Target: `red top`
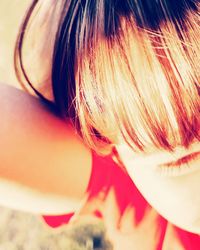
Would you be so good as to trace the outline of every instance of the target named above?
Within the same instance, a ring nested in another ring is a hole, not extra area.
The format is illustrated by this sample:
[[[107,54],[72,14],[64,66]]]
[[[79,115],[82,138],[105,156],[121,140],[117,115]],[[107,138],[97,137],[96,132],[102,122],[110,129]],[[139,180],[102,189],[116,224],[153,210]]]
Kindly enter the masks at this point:
[[[123,244],[123,250],[129,250],[131,246],[138,246],[137,249],[148,250],[170,250],[168,249],[177,250],[200,250],[200,235],[193,234],[178,228],[173,225],[157,213],[147,202],[140,193],[128,175],[114,162],[110,156],[102,157],[93,153],[93,163],[92,172],[88,188],[88,198],[80,213],[85,214],[92,214],[106,220],[109,218],[105,216],[105,208],[104,204],[109,200],[109,194],[113,193],[115,198],[113,208],[117,207],[121,216],[127,211],[131,209],[132,214],[131,231],[134,234],[125,240],[128,241],[127,249]],[[52,227],[58,227],[69,222],[74,213],[56,216],[42,216],[47,224]],[[112,219],[108,222],[111,223]]]

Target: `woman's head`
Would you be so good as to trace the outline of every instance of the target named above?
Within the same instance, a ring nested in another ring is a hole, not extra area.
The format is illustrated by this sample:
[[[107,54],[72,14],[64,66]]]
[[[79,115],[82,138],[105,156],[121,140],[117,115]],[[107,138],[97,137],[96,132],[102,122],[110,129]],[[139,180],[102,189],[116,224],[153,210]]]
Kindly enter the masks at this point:
[[[73,116],[85,140],[89,145],[97,150],[107,144],[117,144],[123,141],[130,145],[135,150],[146,151],[153,147],[171,150],[180,145],[187,146],[198,136],[198,120],[199,102],[198,98],[199,78],[199,30],[198,1],[173,1],[169,0],[151,1],[109,1],[105,0],[91,1],[54,1],[34,1],[26,17],[22,31],[29,26],[29,21],[33,22],[39,13],[44,9],[42,18],[40,22],[40,28],[49,20],[48,26],[50,34],[52,54],[51,70],[47,79],[52,86],[54,101],[61,113],[65,116]],[[16,61],[21,57],[21,66],[25,71],[26,67],[22,62],[22,47],[26,34],[22,32],[19,37],[16,53]],[[46,41],[36,41],[36,46]],[[26,32],[31,37],[31,32]]]

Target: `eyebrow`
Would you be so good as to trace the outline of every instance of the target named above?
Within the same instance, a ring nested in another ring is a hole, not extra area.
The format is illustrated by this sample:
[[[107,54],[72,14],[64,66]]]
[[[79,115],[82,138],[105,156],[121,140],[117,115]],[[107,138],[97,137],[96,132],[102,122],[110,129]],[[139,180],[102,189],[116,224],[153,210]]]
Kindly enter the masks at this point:
[[[200,155],[200,151],[196,152],[195,152],[187,155],[178,159],[178,160],[170,162],[163,164],[162,164],[159,166],[173,167],[179,166],[183,164],[185,164],[191,161],[198,159]]]

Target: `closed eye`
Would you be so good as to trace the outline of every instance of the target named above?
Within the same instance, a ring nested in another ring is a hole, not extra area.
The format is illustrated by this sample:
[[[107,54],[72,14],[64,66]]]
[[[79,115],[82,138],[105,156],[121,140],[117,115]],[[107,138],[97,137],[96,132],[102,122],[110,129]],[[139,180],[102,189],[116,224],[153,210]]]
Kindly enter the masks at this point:
[[[163,164],[159,165],[162,167],[175,167],[180,166],[184,164],[189,163],[191,161],[197,160],[200,156],[200,152],[195,152],[190,154],[189,154],[183,157],[182,157],[179,159],[178,160]]]
[[[162,176],[169,177],[173,177],[187,174],[200,169],[200,165],[198,161],[200,158],[200,152],[196,152],[189,154],[175,161],[170,162],[163,164],[158,165],[158,166],[156,169],[157,173]],[[196,164],[193,164],[194,163]]]

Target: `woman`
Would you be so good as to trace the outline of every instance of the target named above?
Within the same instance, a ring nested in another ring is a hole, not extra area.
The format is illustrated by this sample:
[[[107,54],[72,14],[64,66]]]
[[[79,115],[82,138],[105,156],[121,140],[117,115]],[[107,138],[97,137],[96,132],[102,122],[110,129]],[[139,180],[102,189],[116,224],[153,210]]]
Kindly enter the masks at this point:
[[[149,1],[68,1],[33,1],[23,23],[19,34],[15,52],[15,64],[18,77],[24,85],[24,78],[40,98],[58,115],[68,124],[71,122],[83,139],[86,148],[75,134],[71,126],[62,133],[60,125],[54,126],[53,118],[44,127],[44,123],[35,126],[45,132],[45,139],[37,151],[38,155],[36,158],[48,163],[45,170],[40,160],[41,170],[47,178],[46,184],[39,183],[37,175],[25,175],[23,184],[39,190],[63,195],[80,199],[87,189],[88,196],[82,210],[91,211],[107,219],[106,214],[109,209],[106,204],[116,204],[116,208],[119,212],[112,221],[119,221],[123,225],[127,225],[127,221],[131,221],[131,236],[128,242],[139,249],[176,249],[180,248],[199,249],[200,243],[200,201],[199,192],[200,184],[199,107],[199,1],[185,0],[173,2],[169,0]],[[50,119],[43,115],[42,107],[38,107],[42,115],[37,118],[38,110],[31,105],[33,111],[33,122],[21,121],[29,127],[28,133],[21,131],[22,135],[33,134],[30,147],[29,152],[34,152],[40,133],[34,134],[34,122],[39,123],[41,118],[45,121]],[[169,227],[176,228],[171,223],[179,227],[179,234],[178,247],[164,244]],[[54,186],[49,185],[49,181],[55,173],[55,165],[61,168],[65,174],[61,177],[58,170]],[[138,235],[143,236],[148,228],[153,228],[146,246]],[[16,160],[26,168],[32,163],[33,156],[29,163],[22,157]],[[12,177],[22,183],[21,174]],[[58,142],[57,151],[50,142],[50,137],[53,144]],[[135,220],[126,220],[132,213]],[[14,148],[12,151],[18,156],[20,152]],[[93,150],[91,165],[91,155],[87,147]],[[96,209],[96,200],[102,209]],[[102,155],[110,155],[103,157],[96,155],[94,151]],[[35,88],[33,82],[41,83]],[[189,239],[188,243],[184,240],[186,235]],[[54,133],[47,133],[50,128]],[[42,210],[43,213],[53,212]],[[27,106],[23,112],[27,112]],[[26,148],[25,143],[22,148]]]

